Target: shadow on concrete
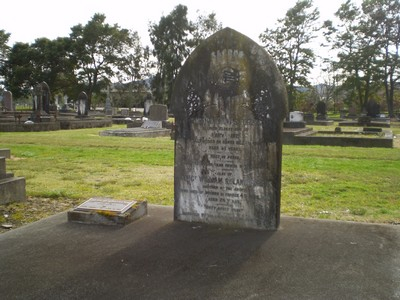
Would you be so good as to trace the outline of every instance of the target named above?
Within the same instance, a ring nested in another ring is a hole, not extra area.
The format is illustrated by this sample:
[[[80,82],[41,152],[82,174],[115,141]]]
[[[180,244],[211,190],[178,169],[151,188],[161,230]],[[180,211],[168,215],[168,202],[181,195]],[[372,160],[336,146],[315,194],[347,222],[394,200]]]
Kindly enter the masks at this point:
[[[4,234],[0,235],[0,289],[3,299],[396,299],[400,298],[400,228],[395,226],[312,220],[283,217],[280,229],[275,232],[223,228],[201,224],[174,222],[172,207],[150,206],[148,216],[124,227],[109,227],[68,223],[64,213]]]

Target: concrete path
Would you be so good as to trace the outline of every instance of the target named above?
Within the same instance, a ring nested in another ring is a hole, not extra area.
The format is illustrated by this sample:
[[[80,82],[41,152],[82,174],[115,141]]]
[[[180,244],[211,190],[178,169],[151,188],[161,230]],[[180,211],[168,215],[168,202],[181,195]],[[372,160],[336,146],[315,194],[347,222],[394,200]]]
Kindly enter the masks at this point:
[[[219,227],[173,221],[173,207],[149,206],[149,215],[124,227],[111,227],[68,223],[66,212],[0,235],[0,299],[202,299],[400,299],[400,226],[381,225],[315,220],[287,217],[282,217],[280,230],[273,232],[246,230],[224,229]]]

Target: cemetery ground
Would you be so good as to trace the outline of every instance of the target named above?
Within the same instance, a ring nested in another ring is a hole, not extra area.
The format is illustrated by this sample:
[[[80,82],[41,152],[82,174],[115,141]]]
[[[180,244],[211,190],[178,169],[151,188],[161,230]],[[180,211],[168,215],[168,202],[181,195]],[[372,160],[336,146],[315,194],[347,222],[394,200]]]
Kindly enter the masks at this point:
[[[0,205],[0,224],[11,224],[16,228],[29,223],[69,209],[92,197],[108,197],[121,200],[147,200],[149,204],[173,205],[173,188],[174,142],[169,138],[135,138],[99,136],[99,128],[45,132],[0,132],[1,148],[10,148],[12,157],[7,162],[8,171],[26,179],[27,202]],[[322,219],[394,224],[400,225],[400,139],[396,138],[392,149],[380,148],[368,148],[283,145],[281,212],[283,215]],[[394,134],[400,136],[400,126],[397,122],[392,128]],[[124,125],[114,125],[113,128],[122,128]],[[323,129],[333,130],[334,126]],[[0,232],[7,231],[1,227]]]

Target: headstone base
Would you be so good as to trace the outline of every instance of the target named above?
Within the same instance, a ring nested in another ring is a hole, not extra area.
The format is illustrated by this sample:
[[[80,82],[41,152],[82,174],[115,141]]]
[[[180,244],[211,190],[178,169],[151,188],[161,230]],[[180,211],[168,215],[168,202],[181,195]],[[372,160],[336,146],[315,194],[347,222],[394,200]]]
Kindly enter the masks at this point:
[[[78,207],[68,211],[68,221],[73,222],[87,224],[113,225],[122,226],[126,225],[146,215],[147,215],[147,201],[137,201],[125,211],[121,212],[111,210],[103,209],[82,209]],[[119,201],[113,200],[108,200],[111,201],[117,202]]]
[[[306,126],[306,122],[302,121],[286,121],[283,123],[283,127],[286,128],[305,128]]]
[[[22,202],[26,201],[26,192],[25,185],[26,185],[24,177],[12,177],[11,173],[4,178],[2,180],[0,175],[0,204],[6,204],[16,202]]]

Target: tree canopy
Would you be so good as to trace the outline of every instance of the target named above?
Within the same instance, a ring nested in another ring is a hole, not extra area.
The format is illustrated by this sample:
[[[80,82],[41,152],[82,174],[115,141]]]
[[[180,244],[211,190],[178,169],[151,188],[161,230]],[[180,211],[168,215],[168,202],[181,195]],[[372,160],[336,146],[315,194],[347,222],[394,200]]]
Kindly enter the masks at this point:
[[[314,51],[310,48],[310,44],[315,37],[315,33],[319,28],[315,25],[319,17],[319,12],[317,8],[312,8],[312,0],[299,0],[294,6],[288,10],[284,18],[278,20],[278,26],[274,29],[267,29],[259,36],[266,49],[274,58],[287,86],[288,99],[289,105],[289,110],[293,110],[298,86],[308,87],[310,84],[308,77],[314,65],[315,57]]]

